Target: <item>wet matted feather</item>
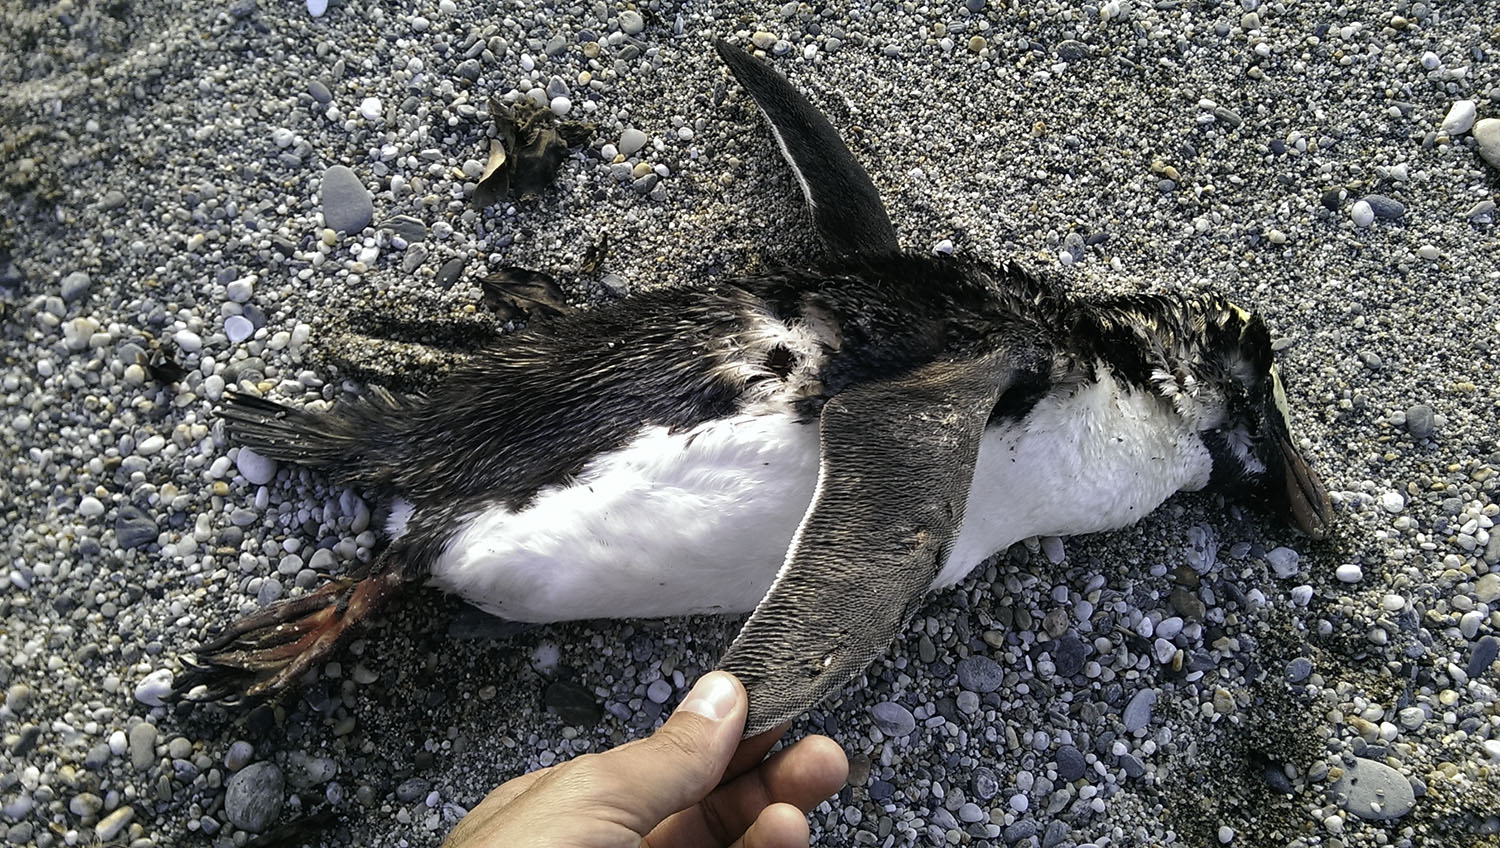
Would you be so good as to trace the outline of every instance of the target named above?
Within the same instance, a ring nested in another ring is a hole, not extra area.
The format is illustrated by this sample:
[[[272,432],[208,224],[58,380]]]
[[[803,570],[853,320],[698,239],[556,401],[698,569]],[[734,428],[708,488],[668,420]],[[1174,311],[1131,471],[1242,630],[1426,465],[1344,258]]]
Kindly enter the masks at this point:
[[[488,161],[473,197],[476,205],[485,206],[511,196],[524,199],[536,196],[553,181],[569,149],[586,143],[595,130],[593,124],[559,120],[555,114],[526,100],[509,105],[491,97],[488,104],[498,134],[489,141]]]

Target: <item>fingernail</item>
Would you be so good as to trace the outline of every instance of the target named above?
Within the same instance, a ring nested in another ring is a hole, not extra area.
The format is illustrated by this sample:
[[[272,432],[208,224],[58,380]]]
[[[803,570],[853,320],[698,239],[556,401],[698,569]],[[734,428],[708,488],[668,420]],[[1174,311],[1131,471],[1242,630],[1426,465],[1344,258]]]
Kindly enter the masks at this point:
[[[684,701],[679,705],[678,710],[696,713],[714,721],[722,720],[733,710],[738,698],[738,692],[733,680],[728,674],[721,672],[713,672],[699,679]]]

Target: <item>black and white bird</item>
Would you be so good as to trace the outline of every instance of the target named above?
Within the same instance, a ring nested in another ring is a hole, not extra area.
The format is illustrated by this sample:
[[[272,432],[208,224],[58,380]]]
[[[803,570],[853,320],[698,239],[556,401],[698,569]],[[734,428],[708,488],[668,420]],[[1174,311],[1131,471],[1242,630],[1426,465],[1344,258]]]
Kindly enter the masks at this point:
[[[244,394],[232,395],[221,412],[232,440],[265,456],[321,470],[332,480],[389,497],[388,545],[364,572],[275,604],[231,625],[197,653],[197,670],[179,684],[211,696],[262,694],[291,685],[387,598],[422,583],[448,592],[517,623],[754,611],[722,661],[749,689],[749,735],[797,716],[847,684],[888,647],[928,592],[953,585],[996,552],[1030,536],[1080,534],[1128,526],[1176,493],[1216,487],[1320,538],[1330,523],[1329,497],[1291,439],[1287,407],[1263,319],[1215,295],[1076,298],[1012,266],[903,252],[875,188],[827,120],[783,78],[745,52],[719,41],[717,51],[764,114],[803,191],[826,255],[813,264],[632,296],[602,308],[572,312],[489,345],[424,393],[396,394],[378,389],[314,413]]]

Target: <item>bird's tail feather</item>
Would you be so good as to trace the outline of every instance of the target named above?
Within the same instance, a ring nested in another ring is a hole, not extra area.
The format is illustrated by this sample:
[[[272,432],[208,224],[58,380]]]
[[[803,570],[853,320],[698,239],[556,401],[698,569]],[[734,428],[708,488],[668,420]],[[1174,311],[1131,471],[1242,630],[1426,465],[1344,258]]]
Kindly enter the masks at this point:
[[[315,468],[338,467],[351,468],[368,449],[376,446],[387,427],[384,423],[396,418],[404,402],[388,392],[375,388],[366,396],[342,402],[330,413],[313,413],[242,393],[228,394],[219,414],[224,421],[232,441],[265,457]]]

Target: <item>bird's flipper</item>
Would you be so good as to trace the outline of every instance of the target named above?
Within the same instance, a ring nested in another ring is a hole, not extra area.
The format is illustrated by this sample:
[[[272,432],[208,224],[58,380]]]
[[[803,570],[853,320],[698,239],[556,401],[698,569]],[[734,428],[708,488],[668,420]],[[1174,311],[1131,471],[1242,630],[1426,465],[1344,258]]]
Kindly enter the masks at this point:
[[[898,239],[878,192],[863,166],[855,159],[832,124],[782,76],[741,49],[720,39],[715,42],[716,50],[741,85],[749,92],[770,126],[774,138],[802,188],[818,234],[832,253],[844,256],[871,256],[899,254]]]
[[[893,641],[922,600],[960,528],[981,438],[992,409],[1018,373],[1015,357],[993,354],[972,360],[934,362],[891,380],[851,387],[827,401],[820,418],[821,463],[815,496],[799,527],[781,572],[722,660],[720,667],[740,677],[750,696],[747,737],[798,716],[850,682]]]

